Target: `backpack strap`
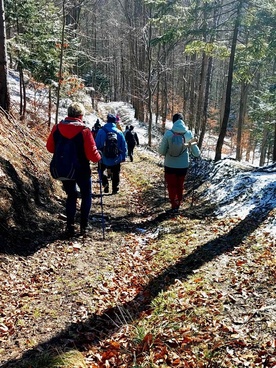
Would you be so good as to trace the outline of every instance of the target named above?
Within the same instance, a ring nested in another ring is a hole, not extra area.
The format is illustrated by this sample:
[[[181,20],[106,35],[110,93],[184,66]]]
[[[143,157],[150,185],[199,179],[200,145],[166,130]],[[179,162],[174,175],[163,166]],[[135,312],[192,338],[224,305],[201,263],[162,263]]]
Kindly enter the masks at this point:
[[[183,138],[185,142],[185,133],[180,133],[174,132],[171,128],[171,132],[175,135],[179,135],[183,137]]]
[[[102,128],[105,132],[107,136],[108,133],[115,133],[117,136],[117,132],[112,130],[108,130],[107,128],[103,126]]]
[[[118,138],[118,132],[113,130],[109,130],[105,127],[104,126],[100,129],[103,129],[105,131],[106,135],[109,133],[115,133],[117,136]]]

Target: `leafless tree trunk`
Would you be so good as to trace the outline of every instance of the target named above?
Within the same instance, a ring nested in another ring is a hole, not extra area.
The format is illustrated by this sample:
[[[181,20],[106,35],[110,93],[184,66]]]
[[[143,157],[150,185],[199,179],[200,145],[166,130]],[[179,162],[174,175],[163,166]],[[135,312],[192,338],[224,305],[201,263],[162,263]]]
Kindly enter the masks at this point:
[[[160,65],[159,61],[160,57],[160,44],[158,45],[157,60],[157,72],[156,70],[157,75],[157,79],[156,94],[156,101],[155,113],[156,115],[155,122],[156,126],[158,123],[158,119],[160,112],[160,79],[161,75],[160,70]]]
[[[183,107],[182,109],[185,116],[187,108],[188,92],[188,84],[187,82],[188,78],[187,74],[188,66],[188,57],[186,54],[185,59],[185,63],[183,73]]]
[[[52,103],[52,87],[53,86],[49,85],[48,102],[48,128],[50,128],[51,124],[51,119]]]
[[[164,134],[165,130],[165,125],[168,113],[168,97],[167,78],[167,69],[165,65],[165,71],[163,72],[162,81],[161,100],[162,121],[162,131]]]
[[[263,166],[265,164],[265,160],[267,147],[267,141],[269,132],[267,124],[264,124],[263,136],[262,140],[261,149],[261,153],[260,157],[259,166]]]
[[[246,147],[246,156],[245,158],[249,163],[250,159],[250,154],[253,149],[253,143],[252,145],[253,139],[253,135],[251,129],[252,131],[252,123],[250,120],[248,128],[248,139]]]
[[[196,86],[195,78],[196,62],[196,54],[193,54],[191,60],[190,59],[189,78],[189,106],[188,117],[189,127],[190,129],[194,129],[195,115],[195,108],[196,98],[195,94]]]
[[[4,4],[4,0],[0,0],[0,56],[0,107],[7,113],[10,109],[10,98],[8,88],[8,70],[7,59],[6,40],[5,17]]]
[[[204,138],[207,126],[208,113],[209,99],[210,90],[211,78],[213,62],[213,58],[211,56],[208,58],[208,62],[206,78],[205,91],[203,109],[203,114],[202,123],[198,145],[201,149]]]
[[[64,49],[65,29],[65,24],[66,20],[65,7],[66,0],[63,0],[62,15],[62,25],[61,44],[60,62],[59,69],[58,87],[57,92],[57,98],[56,113],[55,122],[57,125],[58,121],[59,104],[60,98],[60,94],[61,86],[63,78],[63,57]]]
[[[239,111],[238,125],[237,134],[236,153],[236,159],[239,161],[243,160],[242,159],[242,134],[245,116],[246,111],[246,107],[248,92],[248,86],[246,83],[242,83],[241,88],[240,106]]]
[[[243,1],[240,1],[238,5],[237,11],[237,15],[233,35],[231,49],[229,64],[228,73],[228,77],[226,90],[226,94],[224,114],[221,126],[219,137],[217,142],[215,158],[215,162],[221,160],[222,149],[227,130],[228,121],[230,113],[231,103],[231,93],[233,77],[233,72],[235,55],[237,42],[238,34],[240,23],[241,12]]]
[[[19,68],[20,92],[20,120],[23,121],[24,121],[26,113],[26,107],[27,103],[26,98],[26,86],[25,84],[23,71],[21,65]]]
[[[148,98],[148,105],[147,105],[149,117],[148,126],[148,146],[151,147],[152,141],[152,49],[151,45],[152,31],[152,26],[150,22],[148,29],[147,42],[147,58],[148,76],[147,80]],[[151,18],[151,7],[150,9],[149,15]]]
[[[208,62],[208,58],[205,52],[204,52],[202,56],[201,70],[200,74],[199,87],[197,95],[197,106],[196,110],[195,127],[195,134],[198,135],[200,134],[202,127],[203,112],[204,94],[206,85],[207,84],[203,82],[206,81],[207,70]]]

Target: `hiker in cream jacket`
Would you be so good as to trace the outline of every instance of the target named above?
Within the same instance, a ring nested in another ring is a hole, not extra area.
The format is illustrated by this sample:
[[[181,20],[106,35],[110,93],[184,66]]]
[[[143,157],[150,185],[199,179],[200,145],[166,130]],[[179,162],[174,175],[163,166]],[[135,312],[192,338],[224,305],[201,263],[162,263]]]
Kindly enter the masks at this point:
[[[184,182],[190,163],[190,154],[196,157],[200,157],[200,151],[192,133],[185,125],[182,114],[178,113],[173,116],[173,125],[171,130],[167,130],[164,135],[159,148],[160,155],[165,156],[164,163],[165,181],[167,186],[172,212],[177,212],[181,204],[183,197],[183,188]],[[169,143],[175,133],[182,134],[184,138],[185,146],[182,153],[177,157],[169,155]]]

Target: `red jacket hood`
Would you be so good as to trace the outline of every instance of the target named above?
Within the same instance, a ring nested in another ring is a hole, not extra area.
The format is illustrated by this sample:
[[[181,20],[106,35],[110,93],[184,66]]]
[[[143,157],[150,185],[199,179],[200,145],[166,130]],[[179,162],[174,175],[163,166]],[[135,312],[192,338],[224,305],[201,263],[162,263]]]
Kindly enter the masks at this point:
[[[76,135],[83,130],[86,126],[84,122],[77,118],[66,117],[65,119],[60,122],[57,126],[61,134],[65,137],[70,139]]]
[[[46,147],[49,152],[54,153],[55,149],[54,132],[58,129],[63,136],[69,139],[73,138],[75,136],[80,132],[82,132],[84,143],[84,148],[85,154],[87,159],[93,162],[98,162],[101,158],[101,156],[97,149],[91,130],[78,118],[72,118],[68,117],[63,120],[58,124],[53,126],[52,130],[47,140]]]

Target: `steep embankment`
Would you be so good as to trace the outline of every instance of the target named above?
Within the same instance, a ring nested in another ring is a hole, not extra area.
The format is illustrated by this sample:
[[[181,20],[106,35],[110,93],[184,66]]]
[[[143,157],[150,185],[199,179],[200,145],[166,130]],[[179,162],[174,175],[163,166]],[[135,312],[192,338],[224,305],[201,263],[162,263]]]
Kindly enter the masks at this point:
[[[50,180],[48,167],[50,155],[48,155],[45,149],[45,138],[47,134],[46,124],[37,126],[34,128],[28,128],[25,123],[21,123],[15,120],[12,116],[6,117],[2,114],[1,116],[0,135],[0,217],[1,225],[0,229],[1,247],[3,252],[12,253],[14,248],[18,248],[18,252],[24,253],[26,249],[26,243],[31,239],[40,238],[45,235],[50,235],[53,227],[56,225],[52,215],[56,210],[57,203],[58,187]]]

